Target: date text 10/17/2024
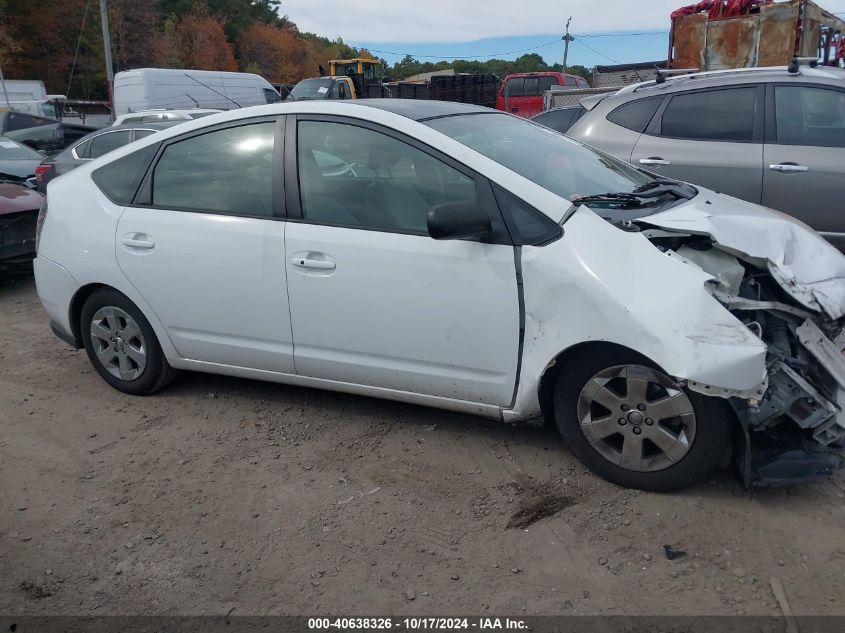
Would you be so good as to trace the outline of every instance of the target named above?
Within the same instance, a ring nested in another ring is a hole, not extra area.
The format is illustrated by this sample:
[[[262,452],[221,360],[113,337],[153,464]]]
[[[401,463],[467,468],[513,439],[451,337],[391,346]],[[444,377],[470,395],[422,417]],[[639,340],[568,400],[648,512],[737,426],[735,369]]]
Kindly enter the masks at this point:
[[[401,618],[379,617],[362,617],[336,618],[329,617],[325,618],[308,618],[308,630],[461,630],[522,630],[527,628],[527,624],[523,620],[509,618],[487,617],[471,618],[405,617]]]

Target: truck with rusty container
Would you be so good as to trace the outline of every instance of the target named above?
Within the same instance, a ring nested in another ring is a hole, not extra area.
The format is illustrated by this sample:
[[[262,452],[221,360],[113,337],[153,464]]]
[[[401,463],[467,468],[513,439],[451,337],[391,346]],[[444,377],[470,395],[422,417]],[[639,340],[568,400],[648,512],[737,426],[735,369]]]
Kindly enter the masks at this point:
[[[668,66],[672,69],[692,69],[705,71],[765,66],[785,66],[797,58],[820,65],[845,67],[845,21],[810,0],[704,0],[695,4],[683,7],[672,13]]]

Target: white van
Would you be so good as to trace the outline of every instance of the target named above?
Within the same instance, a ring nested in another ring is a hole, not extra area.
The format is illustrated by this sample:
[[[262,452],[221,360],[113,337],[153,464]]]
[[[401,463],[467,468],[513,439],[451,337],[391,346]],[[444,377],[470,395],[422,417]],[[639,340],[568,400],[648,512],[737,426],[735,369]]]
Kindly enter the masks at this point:
[[[0,88],[0,111],[10,110],[27,113],[43,117],[56,118],[55,106],[49,99],[58,95],[48,95],[42,80],[4,80]]]
[[[281,101],[279,94],[268,81],[256,74],[197,70],[144,68],[116,73],[114,81],[114,114],[118,115],[143,110],[208,108],[226,110]]]

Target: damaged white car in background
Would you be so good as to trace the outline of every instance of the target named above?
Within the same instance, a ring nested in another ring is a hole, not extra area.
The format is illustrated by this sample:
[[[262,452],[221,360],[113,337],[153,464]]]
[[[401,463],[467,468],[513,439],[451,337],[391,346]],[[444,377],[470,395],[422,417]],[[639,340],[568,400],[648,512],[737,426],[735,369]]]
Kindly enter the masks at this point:
[[[78,349],[84,348],[102,379],[128,394],[147,395],[166,386],[177,370],[193,370],[330,389],[461,411],[514,423],[544,417],[552,419],[575,454],[594,472],[620,485],[660,491],[685,487],[733,457],[746,486],[786,484],[832,473],[843,466],[845,257],[809,228],[785,216],[688,184],[661,179],[517,117],[465,104],[395,100],[295,102],[237,110],[189,122],[121,148],[50,183],[38,226],[37,286],[55,334]]]

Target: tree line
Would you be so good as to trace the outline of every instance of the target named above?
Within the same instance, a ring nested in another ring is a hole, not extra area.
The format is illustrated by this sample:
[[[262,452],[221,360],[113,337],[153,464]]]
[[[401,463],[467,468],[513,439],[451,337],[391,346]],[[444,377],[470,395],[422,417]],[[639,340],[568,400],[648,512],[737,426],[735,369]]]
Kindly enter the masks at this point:
[[[331,59],[359,56],[371,57],[368,51],[346,45],[341,38],[333,39],[302,31],[280,11],[280,0],[107,0],[114,71],[145,67],[162,67],[255,72],[276,83],[292,83],[317,74],[319,66]],[[30,0],[0,0],[0,66],[8,79],[42,79],[49,94],[64,94],[71,99],[106,99],[107,91],[104,52],[98,0],[70,0],[34,2]],[[409,55],[391,66],[385,62],[385,76],[400,80],[416,74],[449,68],[459,72],[491,72],[503,77],[509,73],[542,70],[560,70],[560,64],[548,65],[538,54],[528,54],[513,60],[420,62]],[[575,66],[568,70],[588,77],[588,69]]]

